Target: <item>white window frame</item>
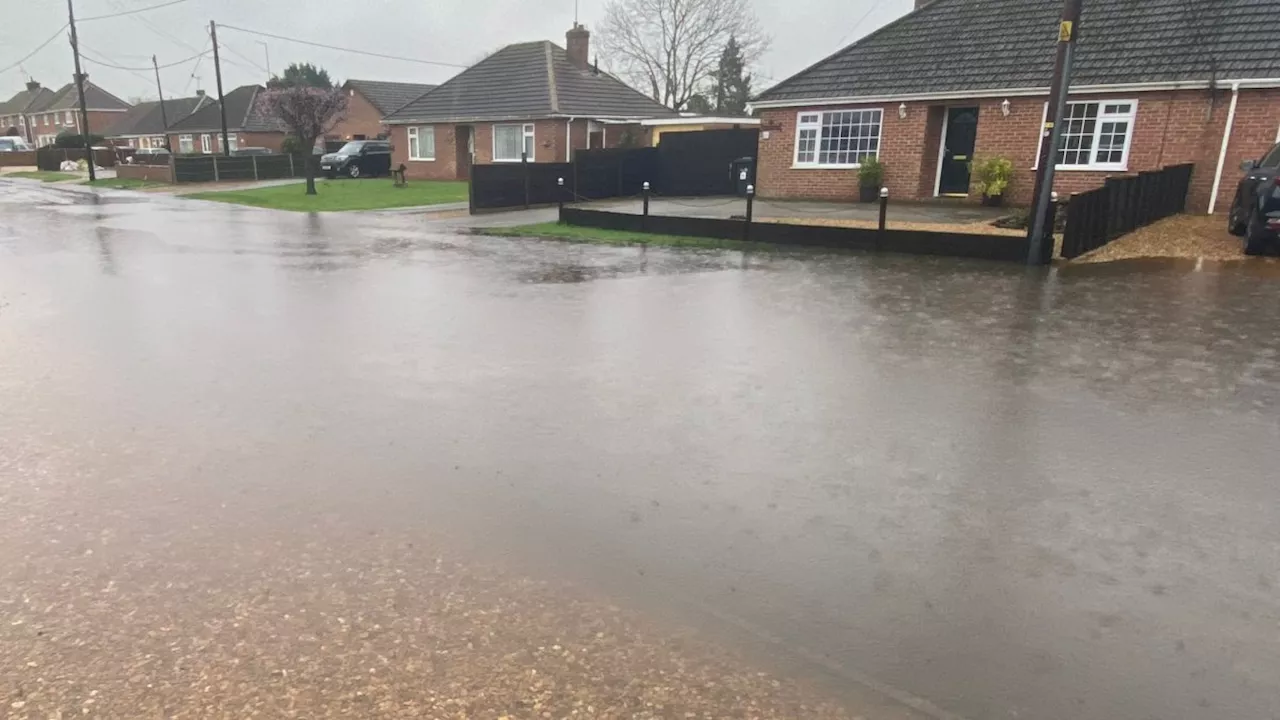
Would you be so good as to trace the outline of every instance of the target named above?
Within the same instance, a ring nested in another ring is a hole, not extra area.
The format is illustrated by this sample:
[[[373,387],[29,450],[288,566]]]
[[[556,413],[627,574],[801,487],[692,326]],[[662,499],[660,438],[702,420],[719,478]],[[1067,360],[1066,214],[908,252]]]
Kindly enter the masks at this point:
[[[239,140],[238,134],[233,133],[229,133],[227,137],[228,139],[229,151],[233,153],[238,152]]]
[[[520,128],[522,139],[522,152],[528,155],[529,162],[535,162],[536,146],[536,128],[534,123],[519,123],[517,124],[496,124],[492,126],[492,161],[496,163],[503,162],[521,162],[522,157],[510,158],[498,158],[498,152],[497,137],[499,128]]]
[[[74,116],[72,110],[65,111],[64,124],[69,125],[74,125]]]
[[[875,150],[873,156],[877,158],[883,142],[884,120],[884,108],[838,108],[840,109],[811,110],[798,112],[796,116],[796,127],[793,151],[793,169],[859,169],[862,163],[829,163],[825,164],[820,162],[822,138],[822,130],[826,122],[826,115],[845,112],[870,112],[879,114],[878,132],[875,138]],[[800,161],[800,146],[802,134],[806,130],[815,130],[813,153],[813,161]],[[806,116],[817,116],[817,121],[805,121]]]
[[[50,123],[49,115],[42,115],[43,119],[43,125],[47,127],[51,124]]]
[[[411,126],[407,128],[408,148],[408,160],[413,161],[436,161],[434,125],[425,126]],[[423,152],[424,140],[429,140],[430,147],[428,153]]]
[[[53,113],[53,124],[58,127],[61,127],[61,116],[57,113]]]
[[[201,147],[201,152],[204,154],[212,154],[212,140],[210,134],[202,134],[200,139]]]
[[[193,135],[188,134],[179,135],[179,154],[194,154],[194,139]]]
[[[1091,150],[1091,161],[1086,164],[1055,164],[1055,171],[1082,171],[1127,172],[1133,138],[1135,133],[1138,110],[1138,101],[1134,99],[1111,100],[1107,99],[1097,100],[1069,100],[1067,105],[1094,104],[1099,105],[1099,111],[1096,119]],[[1122,121],[1127,122],[1129,126],[1124,142],[1121,163],[1097,163],[1096,159],[1103,122]],[[1129,113],[1104,115],[1103,111],[1107,105],[1130,105]],[[1032,169],[1038,169],[1039,162],[1045,138],[1042,130],[1038,140],[1034,163]],[[1043,106],[1041,128],[1043,129],[1047,121],[1049,104],[1046,102]]]

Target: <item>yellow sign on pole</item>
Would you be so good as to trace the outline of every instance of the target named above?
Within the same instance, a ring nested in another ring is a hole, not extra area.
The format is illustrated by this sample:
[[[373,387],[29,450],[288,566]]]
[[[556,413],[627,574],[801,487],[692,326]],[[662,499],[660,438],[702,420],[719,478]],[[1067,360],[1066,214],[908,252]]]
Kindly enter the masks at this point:
[[[1059,42],[1071,42],[1073,31],[1073,21],[1061,21],[1060,30]]]

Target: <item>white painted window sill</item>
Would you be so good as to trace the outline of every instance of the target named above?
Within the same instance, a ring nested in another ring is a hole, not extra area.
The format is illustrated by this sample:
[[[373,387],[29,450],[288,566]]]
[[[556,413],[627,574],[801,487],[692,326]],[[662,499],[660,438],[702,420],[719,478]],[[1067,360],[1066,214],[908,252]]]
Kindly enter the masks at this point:
[[[411,157],[407,160],[410,162],[433,162],[437,159],[433,157],[431,158],[417,158]]]
[[[1073,165],[1059,165],[1055,167],[1055,171],[1078,172],[1102,172],[1125,173],[1129,172],[1127,166],[1107,165],[1091,165],[1087,166]],[[1032,166],[1031,171],[1038,171],[1038,166]]]
[[[822,165],[808,164],[793,164],[790,169],[797,170],[856,170],[861,168],[861,164]]]

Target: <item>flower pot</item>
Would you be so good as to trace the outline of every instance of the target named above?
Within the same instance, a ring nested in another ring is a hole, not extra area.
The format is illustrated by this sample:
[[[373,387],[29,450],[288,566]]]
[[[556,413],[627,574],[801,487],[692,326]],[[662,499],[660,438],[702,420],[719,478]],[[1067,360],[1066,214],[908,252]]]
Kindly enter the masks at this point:
[[[983,206],[992,207],[1004,207],[1004,200],[1003,195],[998,195],[992,196],[984,194],[981,201]]]
[[[859,198],[861,202],[866,203],[875,202],[879,199],[880,187],[876,186],[862,185],[860,188]]]

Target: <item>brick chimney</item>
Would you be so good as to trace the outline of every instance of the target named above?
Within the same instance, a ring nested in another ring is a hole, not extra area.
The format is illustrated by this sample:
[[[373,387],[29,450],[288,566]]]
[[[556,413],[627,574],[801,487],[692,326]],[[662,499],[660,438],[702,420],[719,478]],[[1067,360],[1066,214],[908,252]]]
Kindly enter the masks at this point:
[[[34,91],[39,90],[41,86],[40,83],[31,79],[26,83],[26,87],[28,91]]]
[[[197,97],[202,97],[206,95],[205,90],[201,89],[197,89],[195,92]]]
[[[566,51],[571,62],[576,66],[582,69],[589,69],[589,47],[590,33],[585,27],[575,22],[573,28],[566,33]]]

